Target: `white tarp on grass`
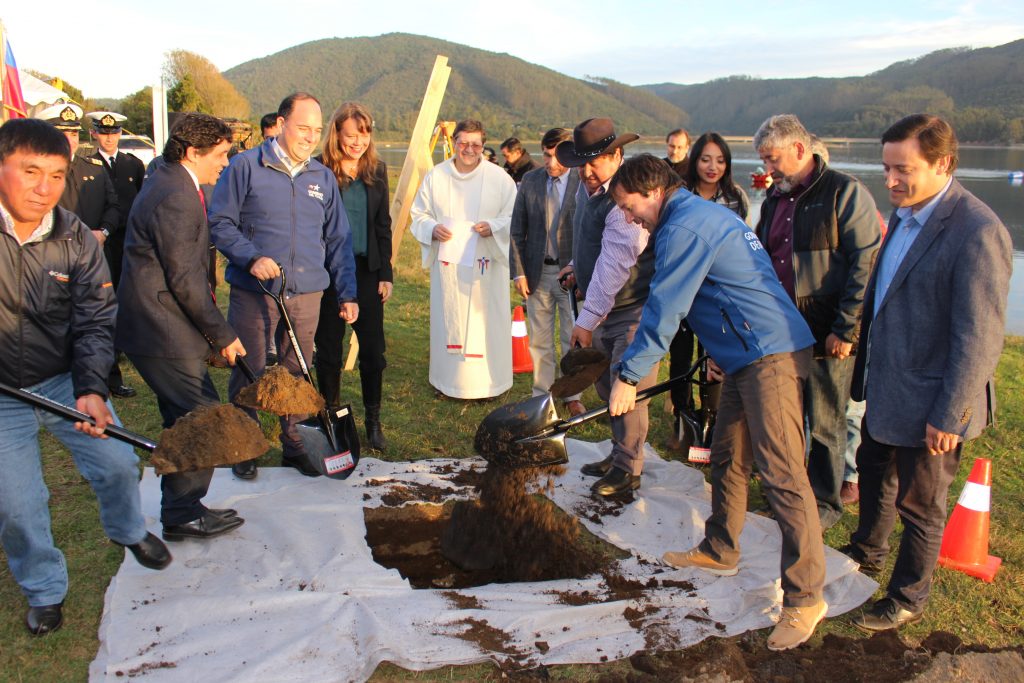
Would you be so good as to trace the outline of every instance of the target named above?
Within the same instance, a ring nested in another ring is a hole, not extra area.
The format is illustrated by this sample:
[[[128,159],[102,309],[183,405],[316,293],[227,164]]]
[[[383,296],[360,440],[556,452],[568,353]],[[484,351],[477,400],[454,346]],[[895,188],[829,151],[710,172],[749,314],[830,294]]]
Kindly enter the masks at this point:
[[[306,478],[289,468],[263,468],[255,482],[238,481],[225,469],[218,469],[205,503],[213,507],[234,507],[247,522],[239,529],[213,541],[170,544],[175,563],[162,572],[148,571],[127,558],[108,588],[99,635],[100,649],[90,668],[91,681],[123,681],[143,674],[146,681],[361,681],[385,660],[415,671],[495,659],[529,666],[608,661],[645,649],[677,649],[711,636],[733,635],[770,626],[780,610],[779,559],[781,538],[774,520],[748,514],[738,576],[726,578],[661,566],[657,561],[665,550],[685,550],[700,540],[711,497],[701,473],[678,462],[663,461],[648,447],[642,488],[634,503],[618,506],[592,501],[588,491],[593,480],[578,473],[580,465],[603,457],[609,446],[569,440],[569,472],[557,480],[552,500],[579,517],[592,532],[633,554],[616,568],[622,576],[651,586],[632,599],[571,606],[559,602],[567,594],[609,595],[603,578],[495,585],[455,590],[415,590],[395,571],[376,564],[366,542],[362,508],[382,506],[381,497],[403,483],[450,488],[456,498],[472,492],[452,482],[453,472],[484,464],[480,459],[390,463],[365,457],[348,481]],[[825,595],[831,617],[859,606],[873,594],[877,584],[857,572],[854,562],[826,547],[827,574]],[[148,468],[142,482],[143,510],[158,530],[159,481]],[[464,634],[482,621],[499,632],[497,651],[487,651]],[[471,609],[457,608],[452,592],[466,596]]]

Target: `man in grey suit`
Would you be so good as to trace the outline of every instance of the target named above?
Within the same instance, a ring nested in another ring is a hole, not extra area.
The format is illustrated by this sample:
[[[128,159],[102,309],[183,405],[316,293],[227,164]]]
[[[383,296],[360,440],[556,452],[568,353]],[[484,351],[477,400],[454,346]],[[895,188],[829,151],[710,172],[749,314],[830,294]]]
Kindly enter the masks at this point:
[[[853,620],[854,625],[867,632],[889,630],[922,618],[944,530],[948,489],[957,471],[963,442],[978,436],[994,417],[993,377],[1003,344],[1012,250],[1008,231],[993,212],[952,177],[958,161],[956,136],[950,125],[939,117],[916,113],[898,121],[883,134],[883,163],[893,211],[886,239],[867,286],[862,325],[863,352],[857,355],[852,397],[867,404],[856,462],[860,476],[860,516],[858,528],[842,551],[860,563],[865,574],[879,572],[889,551],[888,542],[898,512],[905,528],[886,595]]]
[[[510,269],[516,289],[527,304],[527,314],[531,329],[530,350],[534,367],[534,395],[546,393],[555,379],[557,363],[555,349],[555,315],[557,307],[562,354],[568,351],[574,320],[571,314],[569,296],[558,283],[558,271],[571,261],[573,242],[573,215],[579,176],[560,164],[555,154],[556,145],[571,137],[573,131],[563,128],[552,128],[542,138],[544,167],[526,173],[520,185],[511,218]],[[566,406],[573,416],[586,411],[578,394],[566,398]]]

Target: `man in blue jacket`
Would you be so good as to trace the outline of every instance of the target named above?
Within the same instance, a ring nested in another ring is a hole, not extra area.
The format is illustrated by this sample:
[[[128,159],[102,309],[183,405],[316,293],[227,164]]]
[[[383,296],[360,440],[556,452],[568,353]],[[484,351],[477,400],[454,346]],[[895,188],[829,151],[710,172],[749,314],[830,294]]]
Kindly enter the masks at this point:
[[[684,317],[725,377],[711,455],[712,479],[712,515],[707,519],[704,540],[690,551],[665,553],[664,560],[675,567],[696,567],[724,577],[736,574],[740,553],[739,540],[745,519],[749,477],[755,461],[763,478],[765,493],[779,523],[782,536],[781,576],[784,595],[781,619],[768,640],[769,650],[786,650],[807,641],[828,609],[822,594],[825,573],[824,552],[815,500],[805,470],[802,395],[808,373],[814,336],[777,279],[761,242],[734,213],[723,207],[701,200],[677,185],[666,163],[650,155],[641,155],[625,162],[611,182],[611,194],[628,219],[645,227],[655,240],[655,272],[636,336],[624,354],[610,396],[610,414],[619,415],[634,408],[637,382],[664,356]]]
[[[276,341],[280,361],[293,375],[301,374],[297,356],[285,340],[286,332],[275,303],[263,293],[257,280],[268,281],[279,277],[283,266],[287,280],[286,303],[304,357],[311,359],[322,293],[332,282],[338,295],[341,317],[350,324],[358,318],[354,262],[349,226],[334,174],[321,163],[310,157],[320,140],[323,127],[320,103],[310,94],[298,92],[284,98],[278,110],[281,133],[253,149],[235,156],[215,187],[209,214],[211,241],[229,259],[225,277],[231,287],[228,320],[247,352],[247,361],[258,375],[265,369],[268,342]],[[281,417],[282,464],[292,466],[312,477],[318,473],[306,464],[295,425],[305,416]],[[237,367],[229,379],[229,397],[233,400],[248,381]],[[258,474],[253,460],[233,465],[233,472],[242,479],[252,479]]]

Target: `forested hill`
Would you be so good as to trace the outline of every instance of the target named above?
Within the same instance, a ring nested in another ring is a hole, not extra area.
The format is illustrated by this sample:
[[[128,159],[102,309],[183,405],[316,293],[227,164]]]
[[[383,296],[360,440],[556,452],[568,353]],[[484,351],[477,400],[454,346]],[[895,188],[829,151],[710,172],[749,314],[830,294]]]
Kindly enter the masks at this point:
[[[950,117],[963,141],[1024,142],[1024,39],[996,47],[979,49],[958,48],[938,51],[914,60],[902,61],[865,77],[841,78],[761,79],[737,76],[691,85],[665,83],[640,87],[658,95],[688,112],[694,131],[713,129],[729,134],[751,134],[763,120],[774,113],[796,112],[809,128],[820,134],[874,137],[880,135],[886,126],[905,114],[924,111]]]
[[[513,134],[526,139],[539,139],[545,130],[556,125],[571,127],[590,116],[610,116],[619,130],[658,135],[689,122],[685,111],[650,92],[608,80],[583,81],[513,57],[428,37],[396,33],[366,38],[327,39],[306,43],[232,68],[223,74],[251,103],[254,116],[275,110],[281,98],[294,90],[309,90],[322,101],[326,115],[344,100],[357,100],[371,107],[379,133],[406,136],[411,132],[436,55],[447,55],[452,71],[441,109],[441,119],[479,118],[496,141]]]

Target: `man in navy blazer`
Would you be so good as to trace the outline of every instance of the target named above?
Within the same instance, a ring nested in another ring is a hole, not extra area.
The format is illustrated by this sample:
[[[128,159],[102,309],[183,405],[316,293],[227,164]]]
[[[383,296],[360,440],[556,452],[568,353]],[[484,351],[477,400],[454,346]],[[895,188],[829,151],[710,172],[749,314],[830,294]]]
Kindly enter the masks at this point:
[[[511,221],[510,271],[517,291],[527,304],[527,316],[531,326],[530,348],[534,369],[534,395],[547,393],[557,374],[557,356],[555,352],[555,316],[557,311],[562,354],[567,352],[574,322],[570,307],[569,295],[558,283],[558,273],[572,258],[575,197],[580,180],[578,175],[560,164],[555,155],[557,145],[572,136],[572,131],[564,128],[552,128],[542,138],[544,166],[528,172],[523,178],[518,191]],[[566,397],[565,402],[572,416],[586,411],[577,395]]]
[[[236,355],[246,355],[240,340],[215,303],[208,279],[209,230],[201,184],[213,184],[227,163],[232,137],[231,129],[219,119],[205,114],[186,114],[175,126],[163,153],[164,162],[147,180],[133,206],[128,221],[121,281],[117,292],[119,301],[116,346],[125,352],[156,396],[165,429],[196,407],[221,404],[207,368],[211,347],[233,365]],[[205,539],[230,531],[244,522],[233,510],[207,509],[202,503],[214,471],[209,468],[164,475],[161,479],[163,539],[173,541],[191,538]]]
[[[862,327],[862,352],[857,356],[852,393],[855,400],[866,402],[861,444],[856,457],[860,480],[860,519],[849,545],[841,549],[858,562],[865,573],[879,572],[889,551],[888,542],[898,512],[904,526],[898,554],[886,595],[853,620],[854,625],[867,632],[889,630],[922,618],[944,531],[948,490],[958,468],[963,442],[978,436],[994,417],[993,376],[1002,350],[1012,254],[1010,234],[994,213],[952,177],[958,161],[956,136],[950,125],[939,117],[916,113],[897,122],[882,135],[883,163],[894,214],[866,290]]]

